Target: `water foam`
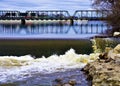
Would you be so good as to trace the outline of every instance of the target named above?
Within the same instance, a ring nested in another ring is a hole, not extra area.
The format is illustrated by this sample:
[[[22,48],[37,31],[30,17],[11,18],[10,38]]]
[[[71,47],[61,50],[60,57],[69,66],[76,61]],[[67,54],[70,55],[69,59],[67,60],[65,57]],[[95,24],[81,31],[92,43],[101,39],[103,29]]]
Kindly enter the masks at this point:
[[[93,54],[95,53],[88,55],[76,54],[74,49],[71,49],[68,51],[63,55],[57,56],[59,55],[53,55],[46,58],[44,56],[41,58],[35,59],[29,55],[19,57],[15,56],[1,56],[0,59],[0,78],[1,76],[0,81],[2,83],[7,82],[11,82],[17,80],[22,80],[37,74],[43,74],[56,72],[60,71],[64,71],[68,69],[82,68],[83,67],[89,62],[91,62],[97,59],[99,54]]]

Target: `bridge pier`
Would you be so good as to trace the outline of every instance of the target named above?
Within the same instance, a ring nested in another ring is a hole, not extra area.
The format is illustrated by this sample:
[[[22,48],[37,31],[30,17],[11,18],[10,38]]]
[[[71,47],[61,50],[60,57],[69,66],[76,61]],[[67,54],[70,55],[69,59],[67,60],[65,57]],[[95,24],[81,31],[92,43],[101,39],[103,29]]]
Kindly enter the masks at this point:
[[[70,17],[70,25],[73,26],[74,24],[74,18],[72,17]]]
[[[24,25],[26,24],[26,22],[24,18],[21,19],[21,24]]]

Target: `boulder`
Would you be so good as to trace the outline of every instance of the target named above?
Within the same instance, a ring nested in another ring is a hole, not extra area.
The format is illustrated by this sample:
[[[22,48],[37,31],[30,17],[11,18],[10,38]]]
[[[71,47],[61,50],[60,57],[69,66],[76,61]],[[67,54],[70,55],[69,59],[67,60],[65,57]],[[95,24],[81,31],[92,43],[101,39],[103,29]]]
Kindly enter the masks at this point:
[[[109,51],[108,54],[108,58],[111,58],[117,62],[120,62],[120,44],[118,44],[114,49]]]
[[[119,44],[114,48],[113,52],[117,54],[120,54],[120,44]]]
[[[71,86],[73,85],[67,84],[62,85],[65,86]]]
[[[102,61],[97,60],[95,61],[90,63],[85,66],[83,70],[88,74],[88,79],[89,77],[92,81],[92,86],[120,86],[120,72],[119,67],[120,69],[120,64],[116,64],[113,59],[112,61],[111,61],[107,63],[106,62],[102,60]]]
[[[70,80],[69,83],[70,85],[74,86],[76,84],[76,80]]]
[[[115,32],[114,31],[113,36],[118,36],[119,37],[120,36],[120,32]]]

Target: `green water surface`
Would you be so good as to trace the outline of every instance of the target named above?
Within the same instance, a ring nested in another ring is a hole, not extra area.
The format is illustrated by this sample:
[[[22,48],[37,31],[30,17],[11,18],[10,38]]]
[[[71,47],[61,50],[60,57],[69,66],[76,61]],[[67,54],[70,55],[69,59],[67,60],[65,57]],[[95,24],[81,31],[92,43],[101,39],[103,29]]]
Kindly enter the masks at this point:
[[[0,40],[0,56],[16,56],[31,55],[36,57],[47,56],[45,57],[55,54],[60,55],[65,53],[67,51],[72,48],[77,52],[75,53],[84,54],[88,54],[92,52],[93,51],[92,49],[92,45],[89,39],[72,40],[67,39],[66,41],[66,39],[62,40],[64,39],[60,40],[55,39],[49,40],[40,40],[36,39],[22,40],[18,39],[20,40],[13,40],[7,39],[9,40],[2,39],[4,40]]]

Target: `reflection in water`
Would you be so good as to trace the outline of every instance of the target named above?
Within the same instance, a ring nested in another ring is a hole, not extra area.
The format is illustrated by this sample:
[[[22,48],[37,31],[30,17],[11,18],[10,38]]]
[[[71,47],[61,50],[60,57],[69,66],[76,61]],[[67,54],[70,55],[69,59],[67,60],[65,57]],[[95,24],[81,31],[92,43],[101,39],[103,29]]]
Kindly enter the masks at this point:
[[[68,25],[64,24],[66,25],[52,24],[29,24],[25,25],[15,24],[0,24],[0,35],[1,35],[0,37],[9,37],[7,36],[12,37],[10,36],[18,37],[22,36],[23,37],[29,36],[31,39],[31,36],[38,37],[38,38],[42,36],[40,35],[45,35],[41,37],[45,38],[44,37],[44,36],[49,35],[49,37],[54,38],[56,35],[56,39],[58,36],[58,39],[61,34],[63,36],[61,37],[66,37],[66,35],[69,39],[68,35],[71,36],[75,35],[74,36],[74,38],[78,38],[82,35],[84,38],[84,34],[85,35],[87,34],[89,38],[89,34],[91,34],[91,36],[102,34],[105,34],[106,32],[106,30],[108,30],[107,24],[106,24],[102,22],[90,22],[90,21],[86,24],[76,24],[72,26]],[[78,36],[79,34],[79,37]]]
[[[8,25],[5,24],[1,25],[0,26],[1,30],[0,28],[0,34],[4,34],[2,33],[6,34],[10,33],[8,34],[19,34],[17,35],[24,33],[27,35],[28,34],[46,34],[50,33],[55,34],[64,34],[68,33],[68,32],[70,28],[70,26],[66,25],[61,25],[63,26],[59,25],[38,25],[40,24],[34,25],[35,24],[31,25],[25,25],[13,24],[15,25],[11,24],[10,25],[6,24]]]
[[[87,24],[75,24],[72,26],[65,24],[66,25],[54,24],[29,24],[25,25],[15,24],[0,24],[0,55],[15,55],[19,56],[29,54],[38,57],[43,56],[41,55],[49,56],[53,54],[57,54],[60,55],[71,48],[75,49],[77,53],[84,53],[88,54],[92,52],[91,42],[86,38],[94,37],[92,36],[100,35],[106,33],[107,28],[108,29],[106,24],[102,22],[98,21],[96,22],[90,21],[89,20]],[[18,39],[17,41],[11,39]],[[6,40],[1,40],[3,39],[8,39]],[[35,40],[37,39],[42,39],[40,40]],[[46,40],[41,40],[43,39],[48,39]],[[23,39],[24,40],[19,40],[19,39]],[[68,40],[63,40],[66,39]],[[31,40],[28,40],[29,39]],[[61,40],[58,40],[59,39]],[[83,40],[84,39],[86,40]]]
[[[75,26],[73,27],[76,34],[105,34],[105,32],[108,28],[107,25],[101,24],[84,24],[86,25]]]

